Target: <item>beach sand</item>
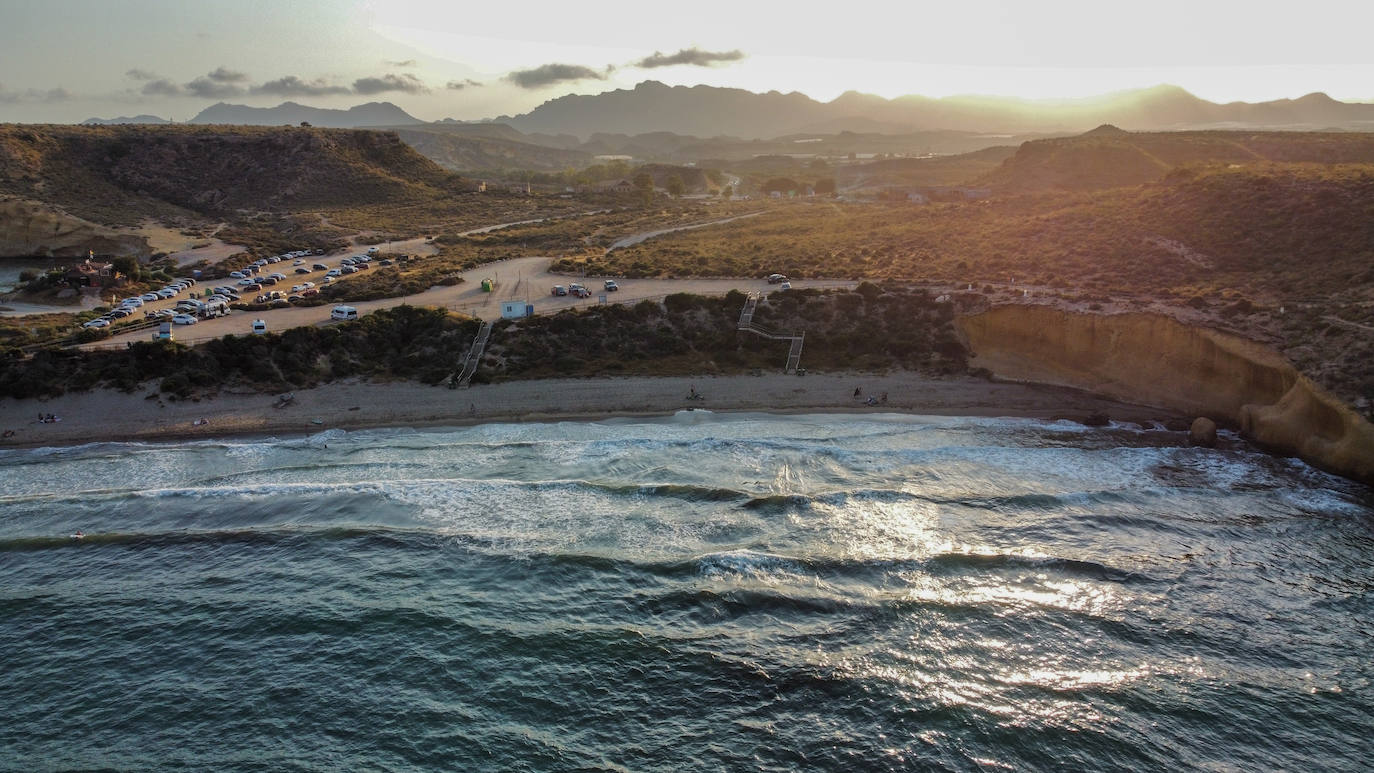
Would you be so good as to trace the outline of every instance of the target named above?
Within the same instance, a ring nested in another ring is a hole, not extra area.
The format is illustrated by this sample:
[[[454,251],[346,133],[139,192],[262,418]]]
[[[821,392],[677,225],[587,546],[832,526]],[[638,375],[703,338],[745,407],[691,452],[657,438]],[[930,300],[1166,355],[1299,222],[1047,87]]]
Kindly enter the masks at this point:
[[[340,429],[458,425],[498,421],[592,420],[614,416],[664,415],[689,408],[717,411],[756,411],[798,413],[881,412],[1083,420],[1097,411],[1116,421],[1149,422],[1177,418],[1166,410],[1120,403],[1067,388],[1029,384],[999,383],[964,377],[938,379],[902,372],[879,375],[848,373],[831,374],[694,377],[630,377],[520,381],[453,390],[407,382],[344,382],[295,391],[293,403],[277,409],[275,394],[224,392],[195,401],[173,401],[157,393],[155,382],[131,394],[107,390],[72,394],[45,400],[0,400],[0,428],[15,431],[0,446],[62,446],[101,441],[147,441],[237,435],[282,436]],[[866,406],[863,399],[888,395],[886,405]],[[60,416],[57,423],[38,423],[39,413]],[[704,397],[700,400],[686,399],[693,389]]]

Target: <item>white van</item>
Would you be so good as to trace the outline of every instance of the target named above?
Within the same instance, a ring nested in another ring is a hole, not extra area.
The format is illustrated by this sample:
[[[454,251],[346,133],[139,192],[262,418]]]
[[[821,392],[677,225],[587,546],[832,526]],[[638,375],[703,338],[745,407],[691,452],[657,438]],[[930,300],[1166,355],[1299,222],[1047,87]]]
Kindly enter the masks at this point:
[[[261,319],[255,319],[252,323],[251,330],[253,334],[266,334],[267,330],[267,326],[265,320]]]
[[[337,306],[332,309],[331,314],[331,319],[336,320],[354,320],[358,318],[358,313],[355,307],[347,306]]]

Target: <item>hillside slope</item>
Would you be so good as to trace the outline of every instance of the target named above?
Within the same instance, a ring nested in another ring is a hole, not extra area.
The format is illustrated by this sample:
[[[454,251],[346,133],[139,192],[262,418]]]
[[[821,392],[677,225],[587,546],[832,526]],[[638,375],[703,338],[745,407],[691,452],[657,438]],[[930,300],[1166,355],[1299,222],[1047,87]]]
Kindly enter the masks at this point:
[[[979,183],[1004,191],[1065,190],[1095,190],[1138,185],[1159,180],[1179,166],[1202,163],[1245,164],[1259,162],[1314,163],[1329,164],[1374,163],[1374,133],[1265,132],[1217,131],[1200,132],[1130,133],[1109,125],[1078,136],[1025,142],[1000,167],[980,179]]]
[[[390,129],[415,150],[445,169],[456,171],[523,169],[544,171],[561,170],[570,166],[585,166],[591,162],[592,156],[585,152],[548,147],[501,136],[494,130],[489,134],[457,130],[444,125],[427,124],[411,127],[394,127]],[[513,130],[509,130],[510,134],[520,136]]]
[[[190,213],[218,216],[243,210],[276,211],[429,198],[458,184],[456,177],[414,151],[393,133],[355,130],[284,128],[162,126],[30,126],[0,125],[0,195],[40,202],[104,225],[133,225],[146,218],[176,218]]]

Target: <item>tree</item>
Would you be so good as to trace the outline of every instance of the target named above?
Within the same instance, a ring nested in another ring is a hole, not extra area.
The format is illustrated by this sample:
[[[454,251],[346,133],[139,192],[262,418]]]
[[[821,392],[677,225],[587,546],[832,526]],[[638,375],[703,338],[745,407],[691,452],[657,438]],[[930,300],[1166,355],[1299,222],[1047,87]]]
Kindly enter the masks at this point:
[[[680,197],[685,191],[685,183],[679,174],[674,173],[667,179],[665,187],[671,196]]]
[[[116,271],[134,280],[139,279],[141,271],[139,262],[136,257],[124,255],[113,258],[111,262]]]
[[[632,181],[636,190],[640,196],[644,206],[649,206],[652,202],[654,184],[652,176],[647,172],[642,171],[635,175]]]
[[[794,179],[783,177],[770,178],[761,188],[766,193],[778,192],[783,193],[795,192],[801,187]]]

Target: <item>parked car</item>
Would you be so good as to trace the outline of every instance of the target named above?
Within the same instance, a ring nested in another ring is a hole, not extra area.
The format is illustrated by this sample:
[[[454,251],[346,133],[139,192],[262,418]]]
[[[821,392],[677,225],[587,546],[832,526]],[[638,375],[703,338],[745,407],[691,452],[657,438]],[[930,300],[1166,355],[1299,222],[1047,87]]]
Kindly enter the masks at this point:
[[[608,279],[604,283],[604,289],[607,291],[618,291],[619,289],[618,285],[616,281]]]
[[[321,248],[318,248],[314,250],[314,255],[324,255],[325,251]]]
[[[229,273],[229,277],[236,279],[244,279],[247,275],[241,271],[233,271]]]
[[[182,325],[192,325],[197,324],[198,321],[196,317],[188,314],[179,314],[172,317],[171,321],[175,324]]]
[[[256,319],[252,322],[251,331],[254,334],[266,334],[267,330],[267,326],[265,321],[261,319]]]
[[[336,306],[331,311],[331,319],[336,320],[352,320],[358,318],[358,313],[355,307],[347,306]]]
[[[305,290],[301,293],[302,296],[307,297],[313,296],[319,294],[319,290],[314,288],[310,288]]]
[[[272,256],[267,259],[267,263],[273,263],[273,264],[281,262],[282,258],[279,256]]]
[[[326,271],[330,269],[327,265],[320,263],[314,263],[311,268],[316,271]]]
[[[342,275],[342,269],[331,269],[326,273],[326,277],[338,277]]]
[[[294,273],[300,275],[305,274],[309,274],[313,271],[309,268],[303,266],[295,269]]]
[[[261,284],[256,282],[252,282],[252,283],[245,285],[241,288],[243,292],[260,292],[263,288]]]
[[[568,294],[568,290],[565,286],[561,285],[556,285],[552,288],[551,295],[556,296],[565,296]]]
[[[143,294],[140,299],[146,302],[151,302],[156,301],[160,299],[156,292],[151,292]]]
[[[269,275],[270,277],[279,281],[284,280],[288,278],[286,275],[279,272],[275,272]]]
[[[127,298],[120,301],[120,306],[128,306],[136,308],[142,306],[144,302],[140,297],[132,297],[131,298]]]
[[[379,263],[380,266],[389,266],[393,265],[393,261],[389,259],[382,259]]]
[[[370,268],[370,264],[365,261],[361,261],[352,266],[356,270],[364,270]]]
[[[582,298],[586,298],[590,297],[590,292],[587,288],[580,286],[570,289],[570,293],[575,297]]]
[[[82,327],[89,329],[99,329],[108,327],[110,323],[108,320],[100,318],[96,318],[83,323]]]
[[[178,291],[172,288],[163,288],[155,293],[162,299],[169,299],[175,297],[178,293]]]
[[[788,281],[788,277],[781,274],[776,273],[768,275],[767,280],[768,284],[780,284]]]
[[[357,273],[358,269],[353,266],[343,266],[338,270],[344,275],[351,275],[349,274]]]

